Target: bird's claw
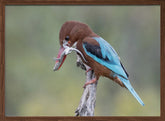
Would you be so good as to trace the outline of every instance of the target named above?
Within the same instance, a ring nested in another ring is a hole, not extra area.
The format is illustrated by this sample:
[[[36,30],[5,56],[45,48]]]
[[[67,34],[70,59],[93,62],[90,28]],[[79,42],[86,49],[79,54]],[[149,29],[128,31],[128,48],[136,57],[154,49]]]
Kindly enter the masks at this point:
[[[88,84],[84,84],[83,88],[85,89],[87,85]]]
[[[89,81],[84,84],[83,88],[86,88],[87,85],[92,84],[97,82],[97,79],[95,78]]]

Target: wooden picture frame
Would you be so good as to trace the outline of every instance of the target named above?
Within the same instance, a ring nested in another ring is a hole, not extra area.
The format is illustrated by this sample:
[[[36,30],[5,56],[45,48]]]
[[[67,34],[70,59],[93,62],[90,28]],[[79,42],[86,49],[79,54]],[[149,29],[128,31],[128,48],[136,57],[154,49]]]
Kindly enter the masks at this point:
[[[83,121],[87,120],[106,121],[110,120],[119,121],[125,121],[123,120],[132,121],[164,121],[165,119],[165,1],[163,0],[112,0],[46,0],[48,1],[40,0],[0,0],[0,58],[1,56],[0,63],[1,63],[0,70],[0,121],[23,121],[21,120],[30,121],[56,121],[54,120],[61,121],[70,121],[74,120]],[[160,48],[161,46],[160,55],[161,55],[160,60],[161,60],[160,64],[161,74],[160,72],[161,84],[161,111],[160,116],[150,116],[152,117],[147,116],[137,117],[138,116],[128,117],[123,116],[119,117],[113,116],[105,117],[101,116],[93,117],[66,117],[41,117],[37,116],[31,117],[33,116],[27,117],[22,117],[16,116],[18,117],[9,116],[11,117],[5,116],[5,6],[7,5],[160,5],[161,11],[160,10],[161,16],[161,36],[160,34],[161,40],[160,44],[161,42]]]

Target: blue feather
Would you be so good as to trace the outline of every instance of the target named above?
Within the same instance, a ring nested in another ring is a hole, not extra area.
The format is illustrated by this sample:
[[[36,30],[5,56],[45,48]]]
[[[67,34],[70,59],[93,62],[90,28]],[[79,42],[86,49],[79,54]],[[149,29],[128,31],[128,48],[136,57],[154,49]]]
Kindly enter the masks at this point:
[[[119,60],[118,54],[117,53],[109,43],[102,38],[100,37],[93,37],[93,39],[95,39],[99,44],[101,48],[102,54],[102,55],[104,58],[108,57],[108,58],[111,62],[112,63],[116,64],[120,62],[116,61]]]
[[[144,106],[144,103],[143,102],[134,89],[131,84],[130,81],[123,78],[119,76],[118,77],[123,83],[131,93],[142,106]]]
[[[127,76],[121,65],[120,60],[118,55],[111,45],[102,38],[100,37],[93,37],[93,39],[94,39],[99,43],[101,50],[101,51],[103,58],[106,58],[106,56],[109,60],[110,61],[106,61],[97,57],[93,54],[92,54],[86,50],[85,46],[83,43],[83,47],[86,53],[96,61],[101,64],[113,71],[115,73],[127,79],[129,78]]]
[[[101,50],[102,57],[105,58],[107,57],[109,60],[110,61],[106,61],[103,59],[99,58],[95,55],[87,51],[86,46],[85,48],[85,44],[83,44],[83,47],[88,56],[92,57],[94,60],[106,67],[115,73],[116,76],[117,74],[117,76],[123,83],[131,93],[143,107],[144,105],[144,104],[140,97],[138,95],[133,88],[130,83],[128,79],[127,75],[124,70],[120,62],[120,59],[117,53],[110,44],[103,39],[104,38],[98,37],[93,37],[93,39],[94,39],[99,43]]]

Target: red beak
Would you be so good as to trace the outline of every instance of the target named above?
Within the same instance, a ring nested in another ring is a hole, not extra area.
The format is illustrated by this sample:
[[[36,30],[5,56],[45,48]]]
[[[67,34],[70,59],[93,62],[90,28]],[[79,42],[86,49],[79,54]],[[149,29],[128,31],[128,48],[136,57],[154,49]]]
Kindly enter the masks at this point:
[[[55,70],[53,71],[59,70],[66,58],[66,56],[64,52],[65,48],[61,47],[60,47],[56,60],[55,65],[53,70]]]

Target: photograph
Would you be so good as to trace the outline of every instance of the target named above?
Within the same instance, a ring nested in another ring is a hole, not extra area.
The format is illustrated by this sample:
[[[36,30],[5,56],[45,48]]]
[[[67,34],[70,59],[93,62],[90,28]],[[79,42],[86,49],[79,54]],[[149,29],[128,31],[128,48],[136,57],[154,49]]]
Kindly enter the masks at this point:
[[[5,5],[5,35],[4,33],[5,42],[5,116],[9,117],[16,116],[49,116],[53,117],[62,116],[116,116],[161,116],[161,76],[161,31],[161,9],[160,5]]]

